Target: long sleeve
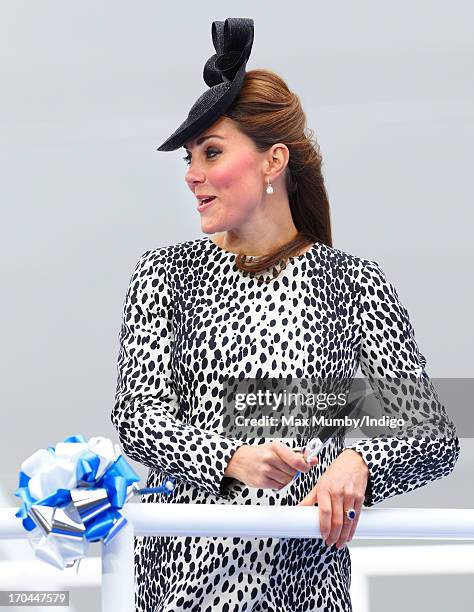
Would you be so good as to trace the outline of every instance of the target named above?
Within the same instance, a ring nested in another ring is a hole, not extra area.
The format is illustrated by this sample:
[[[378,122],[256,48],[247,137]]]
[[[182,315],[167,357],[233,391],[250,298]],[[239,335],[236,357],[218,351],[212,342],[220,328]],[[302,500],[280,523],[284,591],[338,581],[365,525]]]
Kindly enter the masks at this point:
[[[144,253],[140,258],[133,272],[123,306],[122,322],[119,337],[120,346],[117,367],[118,372],[115,399],[111,419],[118,432],[121,444],[126,455],[150,468],[159,470],[216,495],[225,495],[227,479],[224,475],[224,471],[232,455],[242,442],[224,437],[216,433],[188,425],[179,418],[179,400],[174,388],[170,367],[174,334],[172,320],[172,297],[167,277],[165,249],[156,249]]]
[[[404,425],[388,435],[364,439],[345,446],[359,452],[369,467],[369,481],[364,502],[364,506],[371,506],[393,496],[408,492],[450,474],[454,468],[460,453],[460,447],[454,424],[449,418],[434,389],[425,371],[426,359],[419,351],[407,310],[402,304],[395,288],[388,280],[378,263],[372,261],[364,266],[360,280],[360,296],[359,313],[362,327],[360,351],[360,366],[385,414],[403,419]]]

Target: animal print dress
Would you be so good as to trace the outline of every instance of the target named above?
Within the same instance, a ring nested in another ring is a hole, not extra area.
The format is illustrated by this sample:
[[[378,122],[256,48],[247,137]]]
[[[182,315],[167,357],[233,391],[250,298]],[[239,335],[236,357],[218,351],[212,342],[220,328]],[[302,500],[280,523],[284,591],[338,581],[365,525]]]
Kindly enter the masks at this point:
[[[135,267],[124,302],[119,351],[117,388],[112,416],[125,455],[149,467],[147,487],[159,486],[169,474],[176,479],[173,495],[147,494],[142,502],[214,504],[295,505],[306,496],[329,465],[347,446],[359,452],[369,467],[370,478],[363,504],[367,507],[450,474],[460,453],[456,429],[433,391],[420,397],[425,418],[418,430],[401,437],[368,437],[346,446],[345,436],[338,434],[321,453],[318,464],[281,491],[252,488],[223,474],[230,459],[239,445],[265,443],[268,439],[228,437],[221,431],[221,391],[225,377],[263,378],[328,376],[353,378],[359,365],[375,391],[377,377],[413,375],[430,382],[424,369],[426,360],[419,351],[409,317],[395,289],[377,263],[316,242],[306,253],[290,259],[286,268],[267,284],[235,267],[235,254],[224,250],[207,236],[144,252]],[[275,612],[350,611],[350,555],[347,545],[339,550],[318,538],[144,537],[135,539],[136,610],[143,612],[271,611]],[[436,422],[442,435],[423,435]],[[296,439],[287,441],[295,449]]]

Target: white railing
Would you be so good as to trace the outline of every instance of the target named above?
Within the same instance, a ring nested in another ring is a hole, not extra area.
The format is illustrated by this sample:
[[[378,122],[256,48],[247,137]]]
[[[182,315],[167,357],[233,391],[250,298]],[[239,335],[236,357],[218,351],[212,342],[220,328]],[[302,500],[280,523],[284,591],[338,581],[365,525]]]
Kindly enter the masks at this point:
[[[220,504],[156,504],[130,503],[122,510],[129,522],[108,545],[102,545],[102,612],[132,612],[134,608],[134,536],[191,536],[214,537],[269,537],[320,538],[318,509],[314,507],[266,506]],[[474,540],[474,509],[402,509],[370,508],[362,510],[354,539]],[[0,538],[13,539],[27,538],[27,534],[15,514],[18,508],[0,508]],[[464,571],[471,571],[471,567],[466,565]],[[471,563],[474,571],[474,558]]]

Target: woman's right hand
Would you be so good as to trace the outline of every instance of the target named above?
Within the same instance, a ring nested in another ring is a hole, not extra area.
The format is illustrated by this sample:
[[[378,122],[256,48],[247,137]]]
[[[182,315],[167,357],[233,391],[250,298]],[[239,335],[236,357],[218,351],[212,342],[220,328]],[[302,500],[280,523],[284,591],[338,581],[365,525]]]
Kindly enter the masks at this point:
[[[261,488],[280,489],[289,484],[298,471],[306,473],[317,463],[317,457],[308,464],[302,452],[293,450],[279,441],[273,441],[265,444],[251,445],[244,445],[238,448],[232,456],[224,473],[225,476],[234,478],[251,487]]]

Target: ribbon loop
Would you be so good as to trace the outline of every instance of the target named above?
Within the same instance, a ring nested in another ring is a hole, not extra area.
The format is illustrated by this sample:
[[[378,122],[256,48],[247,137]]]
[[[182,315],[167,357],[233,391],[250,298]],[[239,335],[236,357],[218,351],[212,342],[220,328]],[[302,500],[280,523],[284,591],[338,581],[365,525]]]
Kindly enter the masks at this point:
[[[86,555],[90,542],[102,541],[107,545],[125,525],[127,521],[120,511],[124,505],[133,495],[154,492],[172,494],[174,487],[173,479],[168,478],[163,486],[152,489],[139,489],[139,477],[120,452],[119,447],[106,438],[94,437],[87,442],[82,435],[72,435],[52,448],[38,450],[23,462],[19,475],[19,485],[14,495],[23,500],[16,516],[22,520],[23,527],[29,532],[29,539],[37,557],[61,569],[70,567]]]
[[[216,53],[208,59],[204,67],[203,74],[204,81],[210,87],[226,81],[232,81],[235,77],[239,69],[248,61],[253,43],[253,20],[248,18],[227,18],[225,22],[219,21],[214,21],[212,25],[212,38]]]

